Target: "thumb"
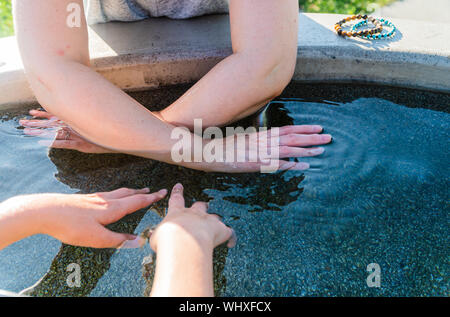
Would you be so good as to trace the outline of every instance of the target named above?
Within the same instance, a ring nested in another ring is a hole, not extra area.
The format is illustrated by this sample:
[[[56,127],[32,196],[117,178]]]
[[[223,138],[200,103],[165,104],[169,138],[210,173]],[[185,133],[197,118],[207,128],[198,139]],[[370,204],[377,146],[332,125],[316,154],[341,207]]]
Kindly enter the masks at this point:
[[[185,207],[185,202],[183,194],[184,189],[182,184],[181,183],[177,183],[173,188],[170,196],[168,204],[169,206],[169,212],[174,209],[181,209]]]
[[[139,248],[145,244],[145,240],[137,236],[131,234],[121,233],[114,232],[102,226],[103,229],[98,237],[94,247],[99,248]]]

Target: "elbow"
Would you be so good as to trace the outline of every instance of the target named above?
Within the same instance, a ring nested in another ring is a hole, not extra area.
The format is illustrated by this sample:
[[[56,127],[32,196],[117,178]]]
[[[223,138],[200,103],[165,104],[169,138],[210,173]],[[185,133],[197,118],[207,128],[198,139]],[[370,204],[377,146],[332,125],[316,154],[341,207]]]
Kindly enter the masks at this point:
[[[261,88],[263,93],[263,99],[270,100],[279,97],[291,80],[294,74],[296,63],[297,55],[295,50],[295,54],[282,54],[275,56],[260,57],[259,60],[255,59],[256,62],[252,65],[253,78],[255,86]]]
[[[296,63],[296,57],[288,59],[287,60],[281,59],[277,62],[270,73],[266,78],[270,85],[273,88],[269,90],[271,99],[275,98],[282,94],[282,93],[286,87],[291,81],[294,74]]]

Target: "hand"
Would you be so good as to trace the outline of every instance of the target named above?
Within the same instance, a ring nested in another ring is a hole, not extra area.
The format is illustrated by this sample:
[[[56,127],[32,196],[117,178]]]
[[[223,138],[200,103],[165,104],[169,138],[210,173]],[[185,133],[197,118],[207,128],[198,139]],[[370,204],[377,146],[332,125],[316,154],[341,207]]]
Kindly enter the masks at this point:
[[[55,116],[45,111],[35,110],[30,110],[29,114],[35,117],[31,120],[23,119],[18,122],[25,127],[24,133],[31,136],[36,136],[47,139],[39,142],[41,144],[53,148],[68,149],[75,150],[86,153],[93,153],[97,154],[104,153],[115,153],[113,151],[90,142],[84,138],[69,126]]]
[[[116,222],[125,216],[162,199],[167,193],[166,189],[150,194],[148,189],[135,190],[126,188],[122,188],[114,191],[83,195],[79,194],[40,194],[15,197],[6,202],[10,204],[15,204],[15,210],[31,210],[27,218],[36,225],[36,233],[48,234],[65,243],[77,246],[100,248],[116,248],[126,241],[138,238],[134,235],[112,232],[104,226]]]
[[[173,189],[169,200],[168,213],[161,223],[157,226],[150,239],[150,245],[156,253],[159,244],[165,241],[168,236],[172,239],[176,236],[188,236],[193,239],[203,248],[212,249],[228,240],[228,247],[233,247],[236,243],[236,236],[233,230],[222,222],[219,216],[215,214],[207,214],[208,205],[204,202],[195,202],[190,208],[186,208],[183,193],[183,186],[180,184],[176,184]]]
[[[309,164],[304,162],[295,162],[284,160],[282,158],[293,158],[318,156],[324,152],[324,147],[308,147],[319,145],[328,144],[333,140],[330,134],[320,134],[323,130],[322,126],[314,125],[293,125],[245,135],[245,146],[240,145],[236,134],[223,139],[217,138],[207,142],[211,142],[211,148],[222,148],[224,153],[225,162],[213,162],[209,164],[202,164],[204,170],[224,172],[251,172],[262,171],[271,172],[285,170],[304,170],[309,168]],[[234,159],[232,162],[228,161],[227,156],[227,144],[233,145]]]

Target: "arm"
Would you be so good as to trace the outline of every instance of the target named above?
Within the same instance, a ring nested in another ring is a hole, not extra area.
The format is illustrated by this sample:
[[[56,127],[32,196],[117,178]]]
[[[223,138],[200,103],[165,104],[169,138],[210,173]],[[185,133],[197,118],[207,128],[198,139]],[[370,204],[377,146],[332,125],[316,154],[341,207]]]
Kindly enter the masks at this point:
[[[123,188],[110,192],[85,195],[49,194],[41,194],[18,196],[9,199],[0,204],[0,250],[15,242],[35,234],[47,234],[56,238],[65,243],[77,246],[103,248],[117,247],[126,241],[133,240],[132,246],[139,242],[137,237],[132,235],[113,232],[103,226],[116,222],[128,214],[145,207],[163,198],[167,194],[166,190],[150,194],[148,189],[136,190]]]
[[[213,290],[213,248],[210,244],[197,242],[191,236],[176,228],[171,233],[168,227],[163,240],[162,238],[157,247],[158,251],[157,256],[155,277],[152,289],[151,296],[156,297],[187,296],[192,297],[196,296],[201,297],[211,297],[214,295]]]
[[[0,204],[0,250],[15,242],[35,234],[39,233],[39,226],[34,220],[38,218],[31,208],[26,208],[20,204],[18,198],[10,199]]]
[[[230,14],[233,54],[222,61],[216,66],[177,101],[159,113],[164,120],[176,125],[192,127],[194,118],[202,118],[204,126],[221,126],[245,117],[255,112],[269,101],[280,94],[291,79],[295,68],[297,52],[298,15],[299,9],[297,0],[230,0]]]
[[[160,224],[152,235],[150,241],[151,246],[157,254],[156,270],[151,296],[213,296],[213,249],[228,240],[228,247],[233,247],[236,241],[233,230],[222,223],[217,215],[207,214],[207,204],[202,202],[195,202],[191,208],[186,208],[183,196],[183,188],[181,184],[177,184],[173,189],[169,202],[168,214]]]
[[[140,152],[144,156],[170,162],[170,149],[174,142],[169,136],[173,127],[157,118],[148,110],[89,67],[88,35],[84,13],[81,12],[81,27],[69,28],[66,23],[68,3],[76,3],[83,9],[82,0],[48,0],[44,1],[26,0],[15,0],[14,5],[14,15],[18,42],[28,81],[38,100],[47,110],[68,124],[81,135],[92,142],[111,149],[117,149],[123,152]]]
[[[174,126],[163,121],[89,67],[89,57],[86,21],[82,12],[81,27],[70,28],[66,25],[67,5],[77,3],[82,8],[82,0],[14,0],[14,15],[18,42],[27,77],[38,100],[49,112],[69,125],[80,138],[66,141],[73,141],[70,148],[65,143],[59,147],[78,149],[83,148],[76,143],[91,142],[95,147],[87,146],[87,151],[100,152],[123,152],[175,164],[170,153],[179,140],[170,138]],[[283,42],[275,42],[282,47],[268,50],[264,47],[273,42],[269,41],[253,41],[255,33],[240,31],[244,36],[234,40],[235,54],[223,64],[234,67],[219,67],[199,83],[201,99],[190,100],[189,94],[181,98],[180,104],[186,104],[190,107],[176,110],[181,114],[192,111],[193,118],[202,115],[208,124],[210,118],[222,112],[231,118],[230,112],[217,109],[228,109],[239,112],[242,117],[248,112],[242,112],[241,106],[233,106],[247,92],[247,104],[257,104],[272,96],[259,98],[262,93],[281,83],[285,85],[290,77],[279,76],[287,68],[292,69],[284,63],[275,63],[284,51],[288,51]],[[321,126],[289,126],[284,128],[286,142],[280,139],[279,146],[280,158],[310,156],[321,154],[301,147],[330,143],[331,135],[319,136]],[[262,15],[272,10],[279,13],[270,18],[281,24],[272,26],[264,32],[275,37],[288,26],[283,22],[291,8],[284,3],[295,3],[291,0],[278,4],[273,0],[255,1],[245,0],[242,8],[238,1],[233,1],[232,10],[238,24],[233,23],[233,34],[240,28],[251,28],[246,17],[237,9],[243,9],[249,15],[251,3],[259,14],[252,16],[253,22],[271,17]],[[254,163],[220,162],[194,162],[191,158],[189,162],[183,161],[176,164],[195,169],[226,172],[251,172],[260,171],[261,162]],[[275,158],[280,169],[304,169],[309,166],[304,163],[296,164]],[[209,141],[191,133],[187,139],[188,143],[203,147]],[[295,32],[287,32],[286,43],[295,48]],[[229,83],[227,93],[223,95],[217,84],[221,81]],[[209,107],[207,98],[220,101],[215,106]],[[237,86],[233,84],[240,76],[251,83],[241,82]],[[277,59],[265,51],[277,51]],[[253,148],[269,146],[253,140],[257,143]],[[219,147],[223,146],[221,139],[214,139]],[[292,21],[296,26],[297,10]],[[264,79],[251,82],[252,77]],[[29,122],[30,127],[36,126],[36,122]],[[256,73],[256,65],[263,65]],[[258,56],[269,56],[260,61]],[[278,19],[278,14],[283,15],[283,19]],[[248,153],[239,153],[242,158]],[[253,54],[248,53],[251,46]],[[51,126],[56,122],[49,120]],[[295,57],[294,49],[290,54]],[[198,103],[194,112],[194,103]],[[195,112],[203,108],[201,113]]]
[[[160,120],[140,104],[89,67],[88,35],[84,13],[80,11],[81,17],[81,26],[72,28],[67,26],[66,21],[68,15],[67,6],[76,2],[83,9],[82,0],[48,0],[44,1],[26,0],[15,0],[13,6],[17,38],[27,78],[39,102],[47,110],[70,126],[78,135],[103,148],[100,152],[121,152],[150,158],[174,164],[171,157],[171,149],[178,142],[170,137],[174,127]],[[200,169],[212,168],[211,164],[180,162],[179,165]],[[201,137],[191,134],[191,139],[201,139],[196,143],[203,144]]]

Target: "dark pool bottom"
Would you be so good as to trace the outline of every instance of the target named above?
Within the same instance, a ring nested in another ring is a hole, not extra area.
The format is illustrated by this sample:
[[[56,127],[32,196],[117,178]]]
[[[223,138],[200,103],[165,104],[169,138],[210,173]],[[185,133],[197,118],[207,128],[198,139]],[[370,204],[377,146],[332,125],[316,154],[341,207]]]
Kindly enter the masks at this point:
[[[71,151],[53,150],[48,153],[37,145],[35,139],[21,136],[17,121],[26,111],[4,113],[0,129],[0,196],[1,200],[19,194],[37,192],[89,192],[110,190],[123,186],[140,188],[148,185],[152,189],[169,188],[177,182],[184,183],[188,203],[197,200],[210,200],[211,211],[224,215],[225,222],[234,227],[239,237],[238,245],[233,249],[218,248],[215,253],[215,294],[222,296],[403,296],[434,295],[449,296],[449,208],[450,96],[446,95],[398,88],[354,85],[305,85],[292,83],[281,97],[272,103],[267,112],[266,123],[271,126],[291,124],[322,124],[335,140],[321,157],[302,159],[312,164],[309,171],[271,174],[208,174],[126,155],[88,155]],[[29,294],[36,296],[140,296],[147,292],[152,278],[151,266],[142,274],[142,259],[149,254],[149,249],[116,251],[62,246],[52,238],[37,235],[0,251],[0,289],[19,291],[42,279]],[[112,226],[117,231],[139,232],[149,225],[158,223],[167,202],[163,201],[150,209],[139,212]],[[133,93],[133,97],[154,110],[168,105],[189,87],[179,86],[149,92]],[[82,288],[71,288],[65,283],[69,273],[65,270],[70,263],[81,264]],[[366,269],[369,263],[377,263],[381,271],[380,287],[368,287],[366,280],[369,274]],[[244,125],[255,123],[255,117],[238,123]]]

